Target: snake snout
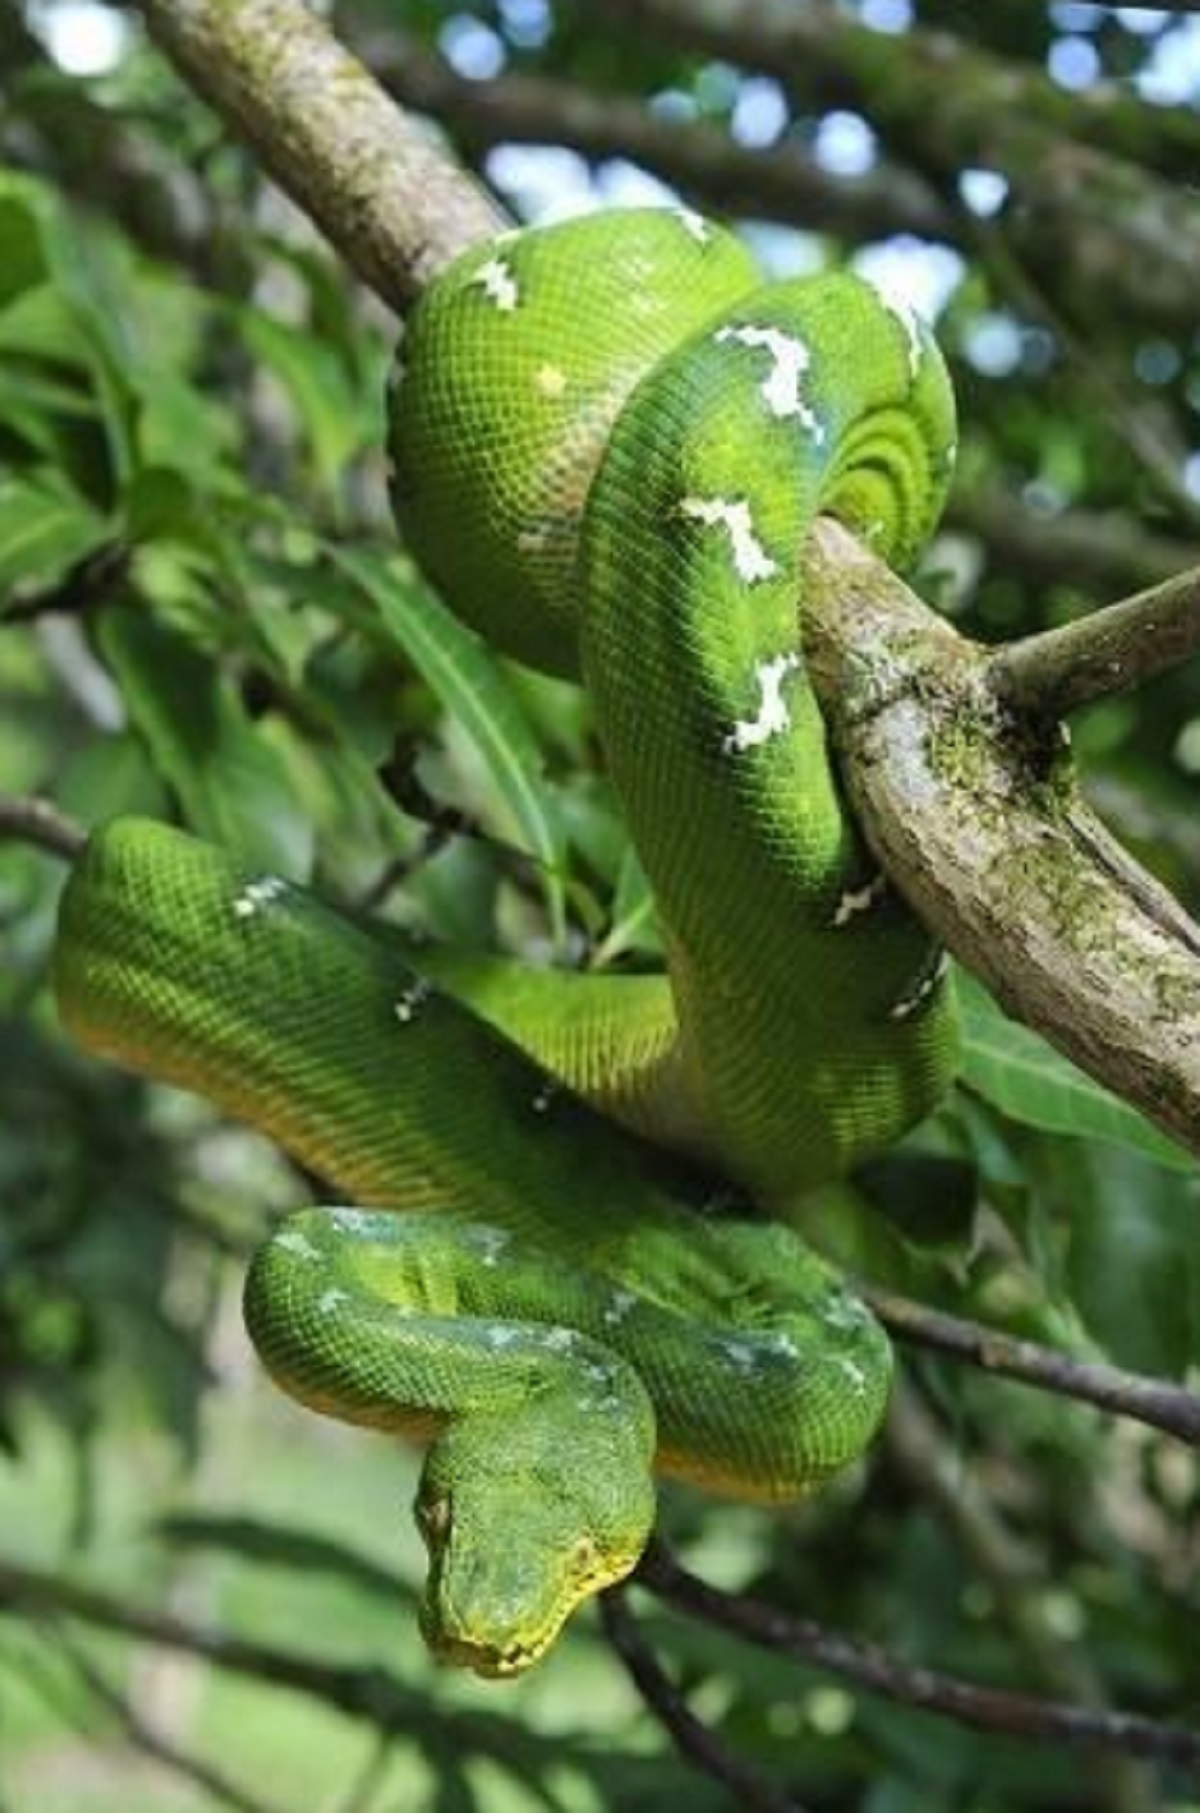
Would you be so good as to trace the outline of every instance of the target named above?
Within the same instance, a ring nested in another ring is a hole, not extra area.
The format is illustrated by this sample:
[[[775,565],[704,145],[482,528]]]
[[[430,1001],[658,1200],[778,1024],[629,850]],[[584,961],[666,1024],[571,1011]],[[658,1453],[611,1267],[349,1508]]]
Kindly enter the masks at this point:
[[[430,1569],[421,1618],[424,1638],[439,1658],[493,1679],[514,1675],[531,1666],[550,1648],[569,1616],[583,1600],[626,1576],[640,1557],[654,1519],[654,1499],[646,1429],[636,1430],[614,1453],[609,1432],[572,1419],[569,1404],[546,1399],[515,1412],[465,1417],[446,1429],[428,1451],[415,1511],[429,1554]]]

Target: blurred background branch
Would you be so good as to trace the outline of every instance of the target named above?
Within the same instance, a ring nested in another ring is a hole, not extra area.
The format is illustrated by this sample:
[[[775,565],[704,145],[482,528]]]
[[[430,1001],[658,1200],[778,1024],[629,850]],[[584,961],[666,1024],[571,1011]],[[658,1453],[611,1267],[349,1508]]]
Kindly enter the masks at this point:
[[[961,396],[960,480],[917,586],[959,630],[1064,702],[1118,620],[1094,609],[1127,599],[1140,690],[1117,696],[1103,677],[1071,725],[1085,790],[1135,857],[1193,914],[1200,899],[1200,687],[1194,659],[1151,676],[1163,597],[1186,639],[1188,570],[1200,565],[1195,173],[1199,8],[913,0],[782,3],[338,0],[337,31],[422,119],[404,122],[336,53],[310,8],[2,0],[0,14],[0,984],[0,1507],[8,1568],[37,1583],[0,1620],[5,1798],[17,1813],[199,1813],[238,1793],[330,1813],[729,1806],[730,1787],[677,1752],[680,1730],[749,1770],[776,1804],[889,1813],[1067,1813],[1189,1805],[1200,1699],[1195,1164],[969,986],[963,1080],[934,1121],[821,1212],[816,1233],[865,1286],[903,1348],[906,1391],[869,1466],[804,1507],[767,1516],[665,1487],[653,1595],[616,1629],[666,1730],[647,1729],[641,1694],[585,1619],[544,1673],[503,1696],[429,1673],[410,1632],[422,1554],[401,1509],[416,1463],[387,1444],[343,1438],[275,1403],[249,1363],[237,1312],[242,1256],[311,1183],[196,1104],[82,1064],[57,1036],[46,984],[57,893],[83,826],[125,810],[167,817],[402,929],[544,960],[555,941],[581,967],[653,967],[660,948],[652,901],[626,846],[582,700],[473,650],[439,619],[441,691],[409,625],[432,610],[388,526],[381,416],[393,321],[438,261],[507,218],[680,198],[730,215],[774,274],[848,260],[935,321]],[[180,82],[144,24],[194,63],[220,9],[229,16],[212,109]],[[505,793],[470,734],[481,710],[518,731],[519,795]],[[310,192],[320,144],[353,125],[349,207]],[[731,1606],[780,1638],[748,1653]],[[64,1607],[86,1577],[110,1619]],[[349,544],[388,614],[336,562]],[[290,27],[265,60],[253,24]]]

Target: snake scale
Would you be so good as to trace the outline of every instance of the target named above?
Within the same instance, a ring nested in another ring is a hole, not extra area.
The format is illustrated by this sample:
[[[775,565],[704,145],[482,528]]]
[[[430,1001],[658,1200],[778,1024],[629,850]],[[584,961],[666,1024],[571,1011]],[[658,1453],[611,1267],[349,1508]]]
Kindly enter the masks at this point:
[[[786,1221],[803,1194],[892,1142],[933,1106],[957,1063],[954,1006],[936,947],[875,870],[841,801],[804,660],[802,547],[817,512],[838,515],[898,568],[911,564],[934,524],[953,464],[954,407],[942,359],[923,326],[850,272],[766,284],[738,239],[684,209],[603,214],[501,237],[448,266],[413,311],[389,393],[394,509],[407,545],[454,609],[506,654],[587,685],[609,769],[662,916],[666,976],[560,974],[485,955],[408,948],[389,929],[340,916],[309,893],[163,825],[121,819],[95,832],[64,893],[56,975],[64,1022],[89,1049],[197,1091],[272,1135],[355,1205],[290,1215],[250,1265],[244,1306],[251,1335],[275,1380],[315,1410],[428,1443],[415,1511],[431,1558],[422,1625],[436,1654],[490,1676],[513,1675],[544,1654],[575,1604],[633,1568],[653,1525],[655,1471],[768,1503],[801,1496],[864,1450],[887,1404],[890,1350],[872,1316]],[[724,1179],[725,1213],[705,1213],[703,1177]]]

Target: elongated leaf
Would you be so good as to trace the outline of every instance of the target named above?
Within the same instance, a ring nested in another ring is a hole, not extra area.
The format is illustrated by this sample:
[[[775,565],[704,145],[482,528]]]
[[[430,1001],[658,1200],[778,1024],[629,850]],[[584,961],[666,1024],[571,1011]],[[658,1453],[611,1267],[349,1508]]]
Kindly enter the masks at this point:
[[[108,534],[104,519],[63,483],[47,478],[36,480],[0,479],[0,614],[5,593],[20,581],[32,585],[49,583],[60,576],[83,555],[102,544]]]
[[[241,314],[241,330],[251,351],[274,372],[289,394],[311,446],[319,479],[325,487],[334,487],[347,463],[363,445],[365,426],[354,394],[332,348],[314,335],[251,309]]]
[[[659,955],[663,952],[654,898],[649,881],[633,847],[629,844],[622,858],[613,902],[611,926],[593,955],[593,966],[600,969],[630,951]]]
[[[564,922],[565,841],[553,804],[541,779],[543,756],[501,667],[479,637],[463,625],[425,588],[412,580],[403,581],[386,561],[363,553],[331,548],[330,552],[340,569],[368,595],[389,635],[417,669],[486,762],[513,821],[514,835],[538,861],[555,937],[561,940]]]
[[[155,769],[179,799],[192,828],[245,859],[296,878],[305,878],[311,861],[313,832],[298,808],[291,780],[281,758],[249,718],[236,691],[214,663],[180,632],[156,620],[145,609],[125,608],[106,611],[100,625],[100,645],[119,681],[128,711],[149,748]]]
[[[1138,1151],[1175,1170],[1196,1171],[1197,1161],[1146,1120],[1138,1111],[1088,1077],[1031,1030],[1010,1020],[980,985],[971,978],[959,976],[959,994],[965,1026],[963,1084],[1012,1119],[1026,1125],[1072,1137],[1100,1139]]]

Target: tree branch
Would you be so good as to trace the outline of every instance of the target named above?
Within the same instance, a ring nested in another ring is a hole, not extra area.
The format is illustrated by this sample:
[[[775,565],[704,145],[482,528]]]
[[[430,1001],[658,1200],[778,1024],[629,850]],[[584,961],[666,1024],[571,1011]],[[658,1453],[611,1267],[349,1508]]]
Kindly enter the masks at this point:
[[[1125,1711],[1102,1711],[1023,1695],[907,1663],[874,1644],[849,1637],[755,1599],[714,1588],[682,1567],[661,1543],[654,1542],[632,1577],[674,1608],[730,1632],[758,1646],[831,1672],[874,1694],[981,1729],[1036,1741],[1084,1743],[1188,1765],[1200,1764],[1200,1731]]]
[[[998,650],[990,662],[991,681],[1001,698],[1014,709],[1045,718],[1060,718],[1100,698],[1133,689],[1200,652],[1200,570],[1198,566],[1149,590],[1047,632],[1023,639]]]
[[[842,105],[862,111],[897,157],[951,187],[964,167],[979,165],[1002,171],[1014,190],[1004,221],[1012,239],[1057,292],[1087,297],[1109,316],[1127,311],[1140,321],[1190,334],[1200,273],[1200,208],[1181,182],[1157,179],[1143,164],[1147,148],[1170,138],[1175,129],[1162,121],[1168,111],[1104,90],[1099,104],[1086,106],[1037,72],[966,45],[950,33],[914,30],[886,35],[852,21],[827,0],[753,0],[608,0],[605,12],[640,34],[647,33],[695,54],[712,56],[773,74],[793,92],[809,95],[820,110]],[[1185,115],[1185,142],[1172,159],[1172,175],[1193,172],[1200,149],[1200,123]],[[1118,148],[1110,152],[1089,141],[1106,135]]]
[[[268,173],[316,223],[359,276],[396,310],[403,313],[439,269],[467,245],[495,234],[507,224],[497,208],[412,120],[393,106],[376,83],[300,0],[135,0],[152,34],[186,77],[257,154]]]
[[[1003,710],[989,679],[985,652],[969,645],[836,524],[822,521],[812,539],[805,627],[812,667],[857,814],[880,861],[925,920],[1013,1011],[1194,1151],[1200,1151],[1200,934],[1172,898],[1141,872],[1082,806],[1043,732]],[[398,301],[408,299],[444,257],[496,224],[493,212],[447,161],[414,142],[415,128],[392,110],[373,81],[295,0],[141,0],[142,10],[168,49],[268,157],[273,170],[340,235],[366,277]],[[637,0],[641,12],[689,11],[683,0]],[[721,21],[728,0],[713,0],[704,16]],[[430,196],[451,225],[430,219]]]
[[[59,1616],[199,1658],[217,1668],[285,1690],[298,1692],[387,1733],[404,1736],[429,1728],[430,1713],[427,1699],[382,1667],[328,1662],[216,1630],[192,1625],[172,1612],[149,1610],[42,1570],[0,1560],[0,1614]],[[500,1756],[540,1762],[545,1756],[544,1745],[498,1714],[441,1706],[437,1714],[441,1737]]]
[[[131,1744],[201,1790],[216,1805],[232,1809],[234,1813],[272,1813],[270,1804],[248,1794],[207,1761],[184,1751],[149,1724],[129,1701],[111,1686],[78,1645],[68,1641],[58,1632],[57,1641],[90,1693],[117,1721]]]
[[[995,1329],[945,1313],[860,1281],[855,1287],[891,1334],[904,1341],[950,1355],[988,1371],[1137,1420],[1200,1449],[1200,1396],[1167,1382],[1132,1373],[1101,1363],[1080,1361],[1039,1344],[1011,1337]]]
[[[48,800],[38,797],[0,796],[0,841],[9,840],[25,842],[68,861],[78,856],[87,840],[87,832],[83,826],[66,816]]]
[[[904,230],[932,237],[950,236],[953,216],[928,184],[904,169],[889,166],[858,177],[833,176],[799,143],[753,150],[736,144],[720,126],[657,117],[642,102],[609,93],[598,94],[557,78],[510,74],[483,81],[460,78],[442,58],[391,32],[359,41],[361,55],[400,103],[435,116],[473,153],[503,142],[563,144],[589,157],[628,156],[715,212],[757,214],[811,231],[833,233],[855,240]]]
[[[1200,933],[1175,900],[1131,860],[1083,805],[1066,769],[1060,736],[1013,717],[996,698],[988,653],[964,639],[838,524],[821,518],[809,548],[804,630],[809,661],[856,816],[879,861],[923,920],[1014,1014],[1139,1108],[1192,1152],[1200,1153]]]
[[[802,1805],[734,1755],[695,1717],[640,1633],[624,1591],[618,1587],[600,1595],[600,1612],[607,1637],[649,1710],[667,1732],[681,1755],[706,1775],[731,1791],[738,1807],[749,1813],[806,1813]]]
[[[1133,515],[1115,511],[1070,510],[1051,515],[1036,511],[1014,494],[995,485],[972,485],[966,482],[956,485],[947,512],[947,524],[981,540],[997,569],[1016,569],[1036,584],[1067,584],[1079,592],[1093,589],[1104,595],[1154,586],[1186,566],[1200,563],[1200,544],[1152,532],[1141,525]]]

